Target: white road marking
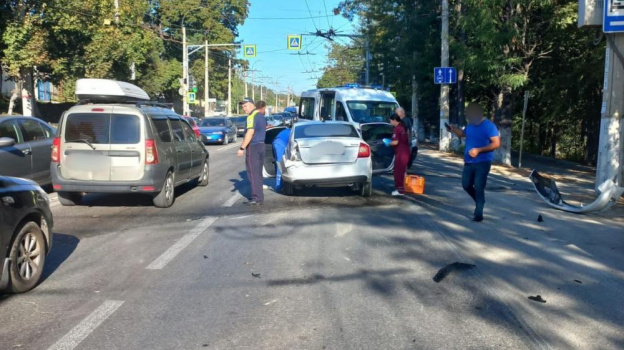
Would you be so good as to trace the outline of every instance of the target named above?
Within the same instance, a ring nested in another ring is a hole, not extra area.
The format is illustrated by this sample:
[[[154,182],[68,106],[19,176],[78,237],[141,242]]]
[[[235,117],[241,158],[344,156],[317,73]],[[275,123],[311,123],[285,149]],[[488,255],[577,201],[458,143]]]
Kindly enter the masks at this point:
[[[72,350],[81,342],[86,338],[104,321],[120,307],[125,301],[121,301],[107,300],[89,315],[85,318],[68,333],[51,346],[48,350]]]
[[[231,149],[236,147],[240,147],[240,143],[236,143],[231,145],[223,147],[217,149],[216,151],[219,151]]]
[[[232,197],[222,204],[223,207],[232,207],[236,202],[242,198],[242,195],[238,192],[236,192],[233,197]]]
[[[277,299],[270,301],[266,303],[264,303],[264,306],[268,306],[278,301]]]
[[[216,217],[208,217],[204,219],[197,225],[187,234],[180,238],[177,242],[161,255],[145,268],[151,270],[159,270],[163,268],[181,252],[185,248],[202,233],[214,223],[218,218]]]

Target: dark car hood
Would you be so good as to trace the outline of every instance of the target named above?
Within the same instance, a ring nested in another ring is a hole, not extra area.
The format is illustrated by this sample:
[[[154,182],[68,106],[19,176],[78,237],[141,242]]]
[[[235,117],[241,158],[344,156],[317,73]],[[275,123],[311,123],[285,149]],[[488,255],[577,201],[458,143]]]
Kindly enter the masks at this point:
[[[228,128],[223,126],[218,126],[220,127],[199,127],[199,129],[201,133],[220,132],[227,132],[228,130]]]
[[[20,178],[10,177],[4,176],[0,176],[0,193],[4,193],[14,191],[35,190],[39,190],[40,188],[37,183],[31,180]]]

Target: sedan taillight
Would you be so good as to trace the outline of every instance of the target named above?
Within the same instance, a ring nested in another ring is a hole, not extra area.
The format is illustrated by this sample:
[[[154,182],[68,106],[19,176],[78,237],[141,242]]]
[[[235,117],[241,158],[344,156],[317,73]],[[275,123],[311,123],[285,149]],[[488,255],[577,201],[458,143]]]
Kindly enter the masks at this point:
[[[154,165],[159,163],[158,153],[156,148],[155,141],[152,139],[148,139],[145,143],[146,149],[145,160],[145,164],[148,165]]]
[[[61,141],[59,137],[57,137],[53,139],[52,149],[51,156],[51,162],[56,163],[60,163],[60,161]]]
[[[370,147],[368,144],[364,143],[360,143],[358,154],[358,158],[366,158],[370,157],[371,154]]]

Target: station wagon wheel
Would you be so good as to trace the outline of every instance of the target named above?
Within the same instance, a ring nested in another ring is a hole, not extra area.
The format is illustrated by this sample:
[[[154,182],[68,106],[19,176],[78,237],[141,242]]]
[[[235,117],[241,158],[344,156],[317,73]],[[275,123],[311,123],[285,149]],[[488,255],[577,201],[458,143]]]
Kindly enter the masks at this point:
[[[46,255],[46,247],[43,234],[39,226],[34,222],[27,222],[20,230],[16,236],[11,247],[10,256],[10,276],[9,291],[13,293],[18,293],[25,292],[33,288],[38,282],[42,274]]]
[[[153,202],[156,207],[161,208],[167,208],[174,204],[173,203],[175,198],[175,187],[174,176],[173,172],[169,171],[166,177],[161,191],[158,195],[154,197]]]
[[[202,168],[202,172],[199,179],[198,180],[198,186],[207,186],[209,182],[209,159],[207,158],[204,163],[203,167]]]

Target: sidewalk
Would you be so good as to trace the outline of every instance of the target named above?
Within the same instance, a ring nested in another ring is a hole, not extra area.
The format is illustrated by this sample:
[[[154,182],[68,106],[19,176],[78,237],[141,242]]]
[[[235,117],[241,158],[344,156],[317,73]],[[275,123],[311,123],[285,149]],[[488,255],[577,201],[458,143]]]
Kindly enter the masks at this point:
[[[554,160],[550,158],[528,154],[523,154],[523,168],[510,167],[499,164],[493,166],[491,174],[523,182],[529,185],[529,189],[535,193],[535,199],[539,198],[528,178],[530,172],[535,168],[539,173],[555,180],[564,200],[569,203],[575,205],[591,203],[597,196],[595,189],[595,168],[578,164],[570,161]],[[592,217],[611,219],[617,222],[624,222],[624,196],[617,204],[604,213],[591,213]],[[437,145],[429,144],[424,144],[420,146],[422,150],[432,151],[431,156],[442,159],[462,165],[462,157],[458,155],[441,153],[437,151]],[[488,191],[500,191],[501,179],[491,178],[494,182],[488,183]],[[518,156],[515,152],[512,156],[512,163],[518,165]],[[498,187],[493,184],[498,182]],[[508,184],[506,189],[511,189]],[[546,208],[547,205],[542,202]]]

